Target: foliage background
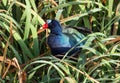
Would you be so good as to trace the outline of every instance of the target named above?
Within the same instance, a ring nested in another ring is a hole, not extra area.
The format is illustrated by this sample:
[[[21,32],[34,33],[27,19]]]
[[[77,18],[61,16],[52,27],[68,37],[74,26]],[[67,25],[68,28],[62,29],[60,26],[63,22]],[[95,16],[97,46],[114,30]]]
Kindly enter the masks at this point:
[[[19,83],[17,82],[24,83],[54,83],[58,82],[63,83],[93,83],[91,82],[100,83],[107,83],[105,82],[120,83],[120,69],[119,71],[120,65],[120,44],[119,46],[120,36],[119,38],[120,30],[119,20],[120,18],[120,7],[119,0],[0,0],[0,56],[0,72],[1,76],[0,81],[6,83],[6,82]],[[84,26],[89,28],[93,32],[90,34],[86,34],[85,41],[86,39],[86,44],[82,48],[82,52],[80,53],[78,58],[72,57],[72,59],[66,56],[61,60],[52,56],[49,49],[46,44],[46,35],[48,35],[47,31],[42,31],[40,28],[45,22],[46,19],[56,19],[60,21],[63,25],[78,26]]]

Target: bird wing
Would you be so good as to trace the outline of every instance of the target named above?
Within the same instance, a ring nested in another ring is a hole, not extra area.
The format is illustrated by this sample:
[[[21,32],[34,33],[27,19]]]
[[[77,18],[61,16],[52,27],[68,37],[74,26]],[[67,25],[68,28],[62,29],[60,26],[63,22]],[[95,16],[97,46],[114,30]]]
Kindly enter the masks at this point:
[[[50,34],[48,37],[48,41],[47,42],[50,48],[53,55],[61,54],[65,54],[70,48],[71,50],[71,45],[69,41],[69,37],[68,37],[65,35],[58,35]]]
[[[78,32],[76,29],[70,28],[63,28],[63,33],[69,37],[69,42],[70,42],[72,46],[76,45],[77,43],[85,37],[82,33]],[[84,44],[85,43],[83,42],[78,45],[80,46]]]

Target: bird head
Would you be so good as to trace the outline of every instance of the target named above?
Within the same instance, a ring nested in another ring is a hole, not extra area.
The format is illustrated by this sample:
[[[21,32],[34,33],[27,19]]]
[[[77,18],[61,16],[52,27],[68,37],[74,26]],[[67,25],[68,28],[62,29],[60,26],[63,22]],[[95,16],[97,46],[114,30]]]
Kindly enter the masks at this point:
[[[49,28],[52,34],[61,34],[62,32],[62,28],[59,22],[60,21],[54,20],[47,20],[45,24],[43,26],[44,30],[45,29]]]

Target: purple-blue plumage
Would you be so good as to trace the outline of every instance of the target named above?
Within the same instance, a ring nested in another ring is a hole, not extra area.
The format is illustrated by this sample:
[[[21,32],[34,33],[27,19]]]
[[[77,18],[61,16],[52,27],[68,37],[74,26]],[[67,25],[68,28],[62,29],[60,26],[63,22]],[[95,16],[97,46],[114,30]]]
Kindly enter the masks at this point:
[[[59,22],[56,20],[48,20],[47,23],[48,21],[48,26],[50,30],[50,34],[49,34],[47,42],[49,47],[50,47],[51,51],[53,55],[64,54],[80,41],[80,40],[84,38],[84,35],[80,33],[76,30],[72,28],[65,28],[63,29]],[[75,48],[68,54],[70,55],[80,50],[79,48]],[[83,42],[78,45],[79,46],[80,46],[84,44],[84,42]]]

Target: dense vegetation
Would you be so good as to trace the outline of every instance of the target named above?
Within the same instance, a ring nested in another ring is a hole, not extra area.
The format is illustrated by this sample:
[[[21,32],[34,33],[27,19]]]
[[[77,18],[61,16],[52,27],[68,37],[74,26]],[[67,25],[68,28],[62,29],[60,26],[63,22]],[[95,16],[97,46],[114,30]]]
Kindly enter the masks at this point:
[[[120,35],[119,37],[120,31],[120,27],[119,23],[120,15],[120,7],[119,0],[0,0],[0,62],[1,60],[0,67],[0,79],[1,83],[119,83],[120,81]],[[50,51],[46,43],[46,36],[48,35],[48,31],[41,31],[40,27],[44,24],[46,19],[55,19],[60,20],[61,23],[65,25],[76,26],[84,26],[89,28],[93,32],[90,34],[84,34],[87,36],[81,41],[86,40],[86,45],[82,46],[82,50],[78,58],[74,57],[73,56],[70,60],[70,56],[66,56],[61,59],[59,59],[51,55]]]

